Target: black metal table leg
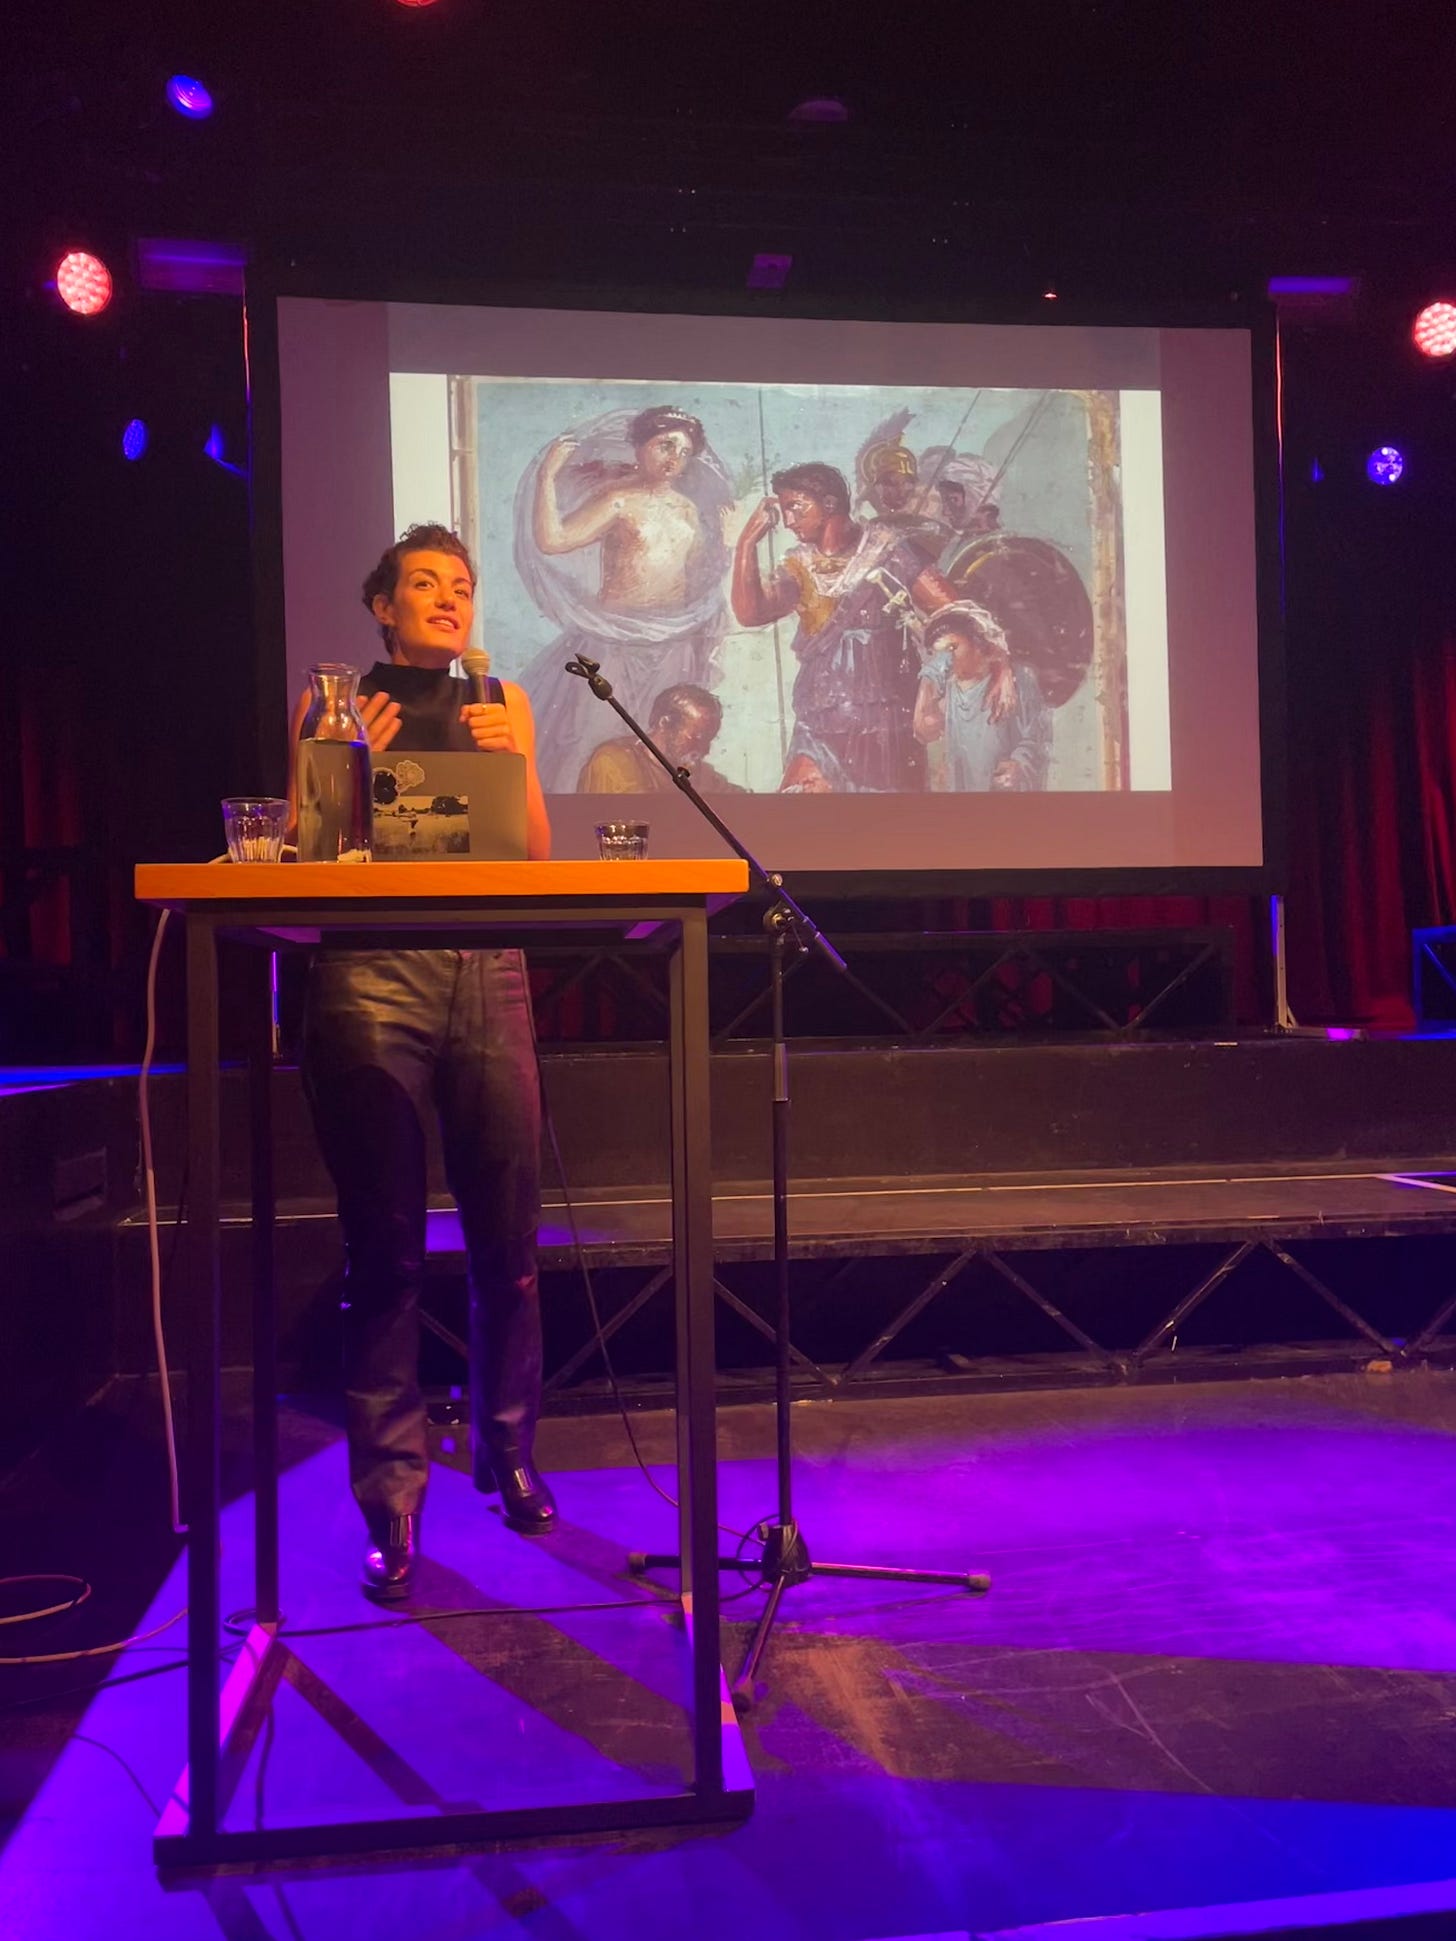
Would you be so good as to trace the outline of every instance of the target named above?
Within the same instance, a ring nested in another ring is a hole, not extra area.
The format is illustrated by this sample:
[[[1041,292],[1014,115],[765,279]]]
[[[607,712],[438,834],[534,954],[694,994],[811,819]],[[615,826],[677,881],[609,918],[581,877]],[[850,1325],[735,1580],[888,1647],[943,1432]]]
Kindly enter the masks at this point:
[[[671,1148],[677,1354],[677,1423],[681,1583],[685,1612],[692,1626],[692,1720],[695,1786],[700,1793],[721,1794],[724,1780],[721,1719],[720,1621],[716,1550],[716,1437],[715,1433],[712,1197],[707,1018],[707,948],[705,916],[685,914],[671,962],[670,1074],[671,1094]]]
[[[249,951],[252,988],[249,992],[249,1078],[252,1216],[252,1277],[253,1439],[255,1510],[255,1618],[260,1627],[275,1628],[279,1618],[278,1449],[275,1231],[276,1203],[272,1133],[273,1016],[272,1011],[273,958],[268,953]]]
[[[187,1826],[192,1840],[205,1840],[216,1832],[219,1812],[219,1704],[221,1443],[220,1430],[220,1205],[218,993],[215,925],[210,916],[189,911],[186,919],[188,1136],[190,1178],[186,1241],[188,1306],[187,1401],[183,1487],[188,1536],[188,1723]]]
[[[278,1608],[277,1434],[271,1041],[266,962],[250,987],[249,1116],[252,1169],[256,1620],[220,1690],[221,1592],[220,1214],[221,1210],[218,937],[236,935],[262,953],[277,933],[325,927],[336,911],[291,900],[276,910],[254,898],[240,912],[224,899],[185,909],[187,938],[189,1159],[194,1190],[186,1243],[188,1409],[182,1455],[188,1527],[188,1769],[166,1803],[152,1846],[160,1868],[456,1848],[510,1839],[732,1821],[751,1811],[754,1781],[721,1672],[716,1520],[713,1262],[706,905],[652,901],[617,916],[672,936],[671,1116],[679,1402],[678,1466],[684,1631],[692,1752],[692,1784],[674,1793],[525,1807],[409,1812],[360,1821],[222,1828],[231,1795],[289,1657]],[[561,920],[556,908],[493,906],[489,929],[508,936]],[[461,913],[447,908],[430,924],[381,923],[372,904],[362,912],[374,928],[453,933]],[[471,909],[460,926],[473,936],[483,929]]]

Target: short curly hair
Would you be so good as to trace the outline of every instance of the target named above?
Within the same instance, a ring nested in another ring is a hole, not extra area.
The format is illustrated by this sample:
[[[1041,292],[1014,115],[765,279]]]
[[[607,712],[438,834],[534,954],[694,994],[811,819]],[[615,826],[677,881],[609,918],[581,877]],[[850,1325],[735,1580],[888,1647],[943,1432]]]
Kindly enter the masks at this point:
[[[776,496],[791,491],[802,493],[826,508],[848,512],[851,502],[849,487],[842,473],[826,463],[811,461],[790,466],[773,474],[772,488]]]
[[[427,551],[447,554],[461,560],[469,573],[473,589],[477,582],[476,570],[468,549],[458,533],[438,523],[412,524],[383,554],[363,583],[362,594],[363,602],[372,615],[374,600],[380,596],[391,597],[397,585],[404,557],[410,553]]]

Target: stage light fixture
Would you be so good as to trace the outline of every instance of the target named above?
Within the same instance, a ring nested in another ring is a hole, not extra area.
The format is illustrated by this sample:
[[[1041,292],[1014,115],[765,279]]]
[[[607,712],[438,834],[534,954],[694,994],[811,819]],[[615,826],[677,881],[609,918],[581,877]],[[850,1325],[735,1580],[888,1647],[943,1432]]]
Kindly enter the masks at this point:
[[[166,98],[174,110],[185,118],[196,120],[204,119],[212,115],[214,103],[210,92],[202,82],[194,77],[178,74],[168,78],[165,90]]]
[[[785,287],[794,260],[790,254],[757,253],[752,260],[746,281],[746,287],[751,290],[779,290]]]
[[[220,426],[213,423],[203,446],[204,453],[211,461],[222,469],[238,477],[247,477],[246,468],[228,460],[226,453],[224,435]]]
[[[1417,348],[1425,355],[1432,358],[1443,358],[1456,354],[1456,304],[1445,301],[1438,301],[1424,307],[1413,321],[1412,336]]]
[[[136,242],[137,276],[141,289],[196,295],[243,296],[246,253],[240,245],[185,239],[142,238]]]
[[[126,426],[122,435],[121,446],[123,455],[126,460],[134,462],[140,460],[145,453],[148,443],[148,429],[144,421],[135,417]]]
[[[1287,275],[1268,278],[1267,293],[1282,320],[1308,327],[1351,325],[1357,320],[1361,282],[1357,277],[1332,275]]]
[[[799,102],[788,114],[789,123],[800,125],[829,125],[847,123],[850,118],[850,110],[844,101],[833,97],[812,97]]]
[[[67,254],[56,267],[55,283],[58,294],[69,309],[82,316],[92,316],[105,309],[113,294],[112,278],[106,266],[96,257],[86,252],[76,251]]]
[[[1401,452],[1393,446],[1385,445],[1371,451],[1366,463],[1366,473],[1372,483],[1382,486],[1393,486],[1400,480],[1405,470],[1405,461]]]

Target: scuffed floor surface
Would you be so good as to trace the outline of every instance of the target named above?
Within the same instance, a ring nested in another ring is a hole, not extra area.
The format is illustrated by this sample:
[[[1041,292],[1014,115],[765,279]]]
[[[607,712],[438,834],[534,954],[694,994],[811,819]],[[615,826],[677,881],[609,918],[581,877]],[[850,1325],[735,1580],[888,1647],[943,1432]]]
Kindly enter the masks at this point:
[[[183,1761],[181,1627],[87,1671],[75,1664],[0,1670],[0,1798],[12,1821],[0,1864],[0,1932],[10,1941],[120,1935],[324,1941],[518,1934],[556,1941],[868,1940],[975,1933],[1061,1919],[1405,1886],[1456,1875],[1456,1375],[1417,1374],[1120,1391],[796,1405],[798,1518],[817,1557],[991,1571],[990,1596],[821,1579],[788,1593],[746,1734],[758,1789],[754,1817],[735,1830],[614,1837],[425,1862],[385,1860],[157,1882],[150,1833]],[[621,1566],[625,1550],[673,1546],[673,1516],[635,1468],[615,1419],[555,1421],[542,1434],[566,1525],[551,1543],[515,1538],[445,1452],[432,1491],[417,1608],[491,1613],[387,1628],[353,1587],[360,1541],[336,1428],[296,1406],[285,1413],[284,1604],[303,1673],[282,1687],[234,1799],[230,1825],[647,1791],[676,1783],[686,1747],[669,1619],[659,1608],[560,1609],[644,1596]],[[0,1629],[7,1652],[57,1651],[160,1624],[185,1601],[151,1439],[152,1399],[133,1393],[48,1450],[6,1489],[5,1572],[75,1568],[98,1585],[93,1603],[66,1620]],[[722,1517],[741,1529],[773,1508],[772,1418],[756,1409],[722,1414]],[[225,1609],[248,1603],[250,1499],[236,1493],[226,1514]],[[643,1415],[638,1428],[658,1480],[669,1486],[670,1422]],[[730,1664],[736,1668],[760,1593],[727,1606]]]

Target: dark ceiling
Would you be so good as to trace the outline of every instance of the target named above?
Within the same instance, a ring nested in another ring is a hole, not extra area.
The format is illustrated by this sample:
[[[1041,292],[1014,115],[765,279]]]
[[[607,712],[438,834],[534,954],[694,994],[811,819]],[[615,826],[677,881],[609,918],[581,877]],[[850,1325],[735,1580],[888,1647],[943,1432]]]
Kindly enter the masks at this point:
[[[601,273],[591,239],[605,229],[636,270],[692,267],[695,241],[741,232],[741,249],[785,247],[802,263],[819,251],[827,283],[881,260],[892,277],[921,262],[934,283],[947,253],[993,280],[1077,278],[1110,288],[1122,277],[1203,291],[1272,269],[1444,274],[1456,201],[1456,10],[1448,1],[1252,0],[1009,0],[900,0],[880,7],[552,0],[234,0],[201,13],[194,0],[153,0],[146,8],[66,0],[26,12],[8,36],[23,248],[44,254],[91,224],[167,233],[288,232],[293,243],[338,225],[359,245],[449,262],[509,235],[528,273]],[[219,99],[211,122],[187,125],[162,105],[161,81],[174,69],[201,74]],[[826,94],[846,103],[844,126],[793,126],[795,103]]]

